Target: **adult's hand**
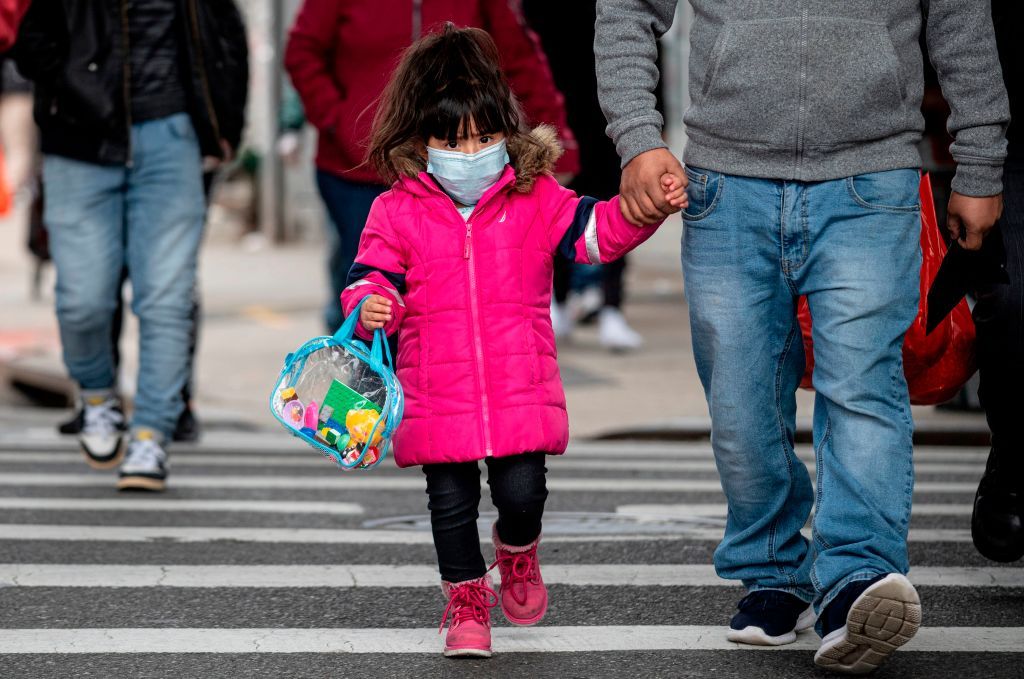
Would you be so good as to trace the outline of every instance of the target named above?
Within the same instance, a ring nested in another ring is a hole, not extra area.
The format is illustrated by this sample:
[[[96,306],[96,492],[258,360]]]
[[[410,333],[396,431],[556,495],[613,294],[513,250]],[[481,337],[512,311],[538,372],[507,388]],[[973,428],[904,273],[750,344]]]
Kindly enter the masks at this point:
[[[680,210],[680,208],[672,206],[666,198],[665,191],[662,185],[662,178],[666,173],[677,177],[684,188],[688,182],[680,161],[667,148],[658,148],[640,154],[632,159],[623,170],[620,187],[620,208],[624,218],[631,223],[638,226],[653,224]]]
[[[984,197],[972,197],[953,192],[949,200],[948,209],[947,229],[953,239],[957,240],[965,250],[977,250],[981,248],[983,239],[992,228],[1002,214],[1003,204],[1002,194]]]

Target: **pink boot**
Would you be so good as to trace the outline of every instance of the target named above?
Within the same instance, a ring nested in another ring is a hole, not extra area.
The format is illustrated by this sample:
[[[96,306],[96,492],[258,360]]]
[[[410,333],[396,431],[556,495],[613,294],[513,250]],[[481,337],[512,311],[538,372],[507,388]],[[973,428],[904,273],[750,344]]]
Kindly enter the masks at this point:
[[[540,621],[546,613],[548,602],[547,590],[542,579],[537,552],[540,536],[528,545],[522,546],[514,546],[503,544],[498,536],[496,525],[492,530],[492,538],[496,552],[496,561],[492,568],[497,564],[501,576],[500,595],[501,608],[508,621],[514,625],[525,626],[532,625]]]
[[[439,632],[443,629],[446,621],[451,617],[445,644],[444,655],[450,657],[490,657],[492,653],[491,646],[490,609],[496,605],[497,596],[492,587],[492,580],[488,574],[478,579],[456,583],[442,581],[442,590],[449,601],[440,624]]]

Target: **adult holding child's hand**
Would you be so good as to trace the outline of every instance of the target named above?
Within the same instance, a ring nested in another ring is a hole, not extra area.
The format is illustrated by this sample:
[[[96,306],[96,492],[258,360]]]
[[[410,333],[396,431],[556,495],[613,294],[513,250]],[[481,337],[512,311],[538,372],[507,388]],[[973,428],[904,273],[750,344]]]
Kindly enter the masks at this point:
[[[680,208],[670,203],[667,199],[662,179],[666,174],[674,176],[685,188],[687,181],[682,165],[676,157],[666,148],[656,148],[636,155],[623,169],[620,191],[620,208],[624,217],[636,226],[653,224],[662,220],[669,215],[678,212]]]

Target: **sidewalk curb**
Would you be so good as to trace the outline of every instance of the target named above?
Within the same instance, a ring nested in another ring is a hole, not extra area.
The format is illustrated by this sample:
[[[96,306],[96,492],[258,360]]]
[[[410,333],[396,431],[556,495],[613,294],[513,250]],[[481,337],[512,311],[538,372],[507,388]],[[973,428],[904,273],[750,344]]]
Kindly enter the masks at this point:
[[[943,420],[931,419],[915,422],[914,445],[941,446],[961,446],[986,447],[990,445],[990,432],[983,417],[979,413],[977,417],[953,416]],[[614,430],[588,437],[588,440],[601,441],[631,440],[646,441],[710,441],[711,427],[710,418],[690,417],[635,427]],[[797,418],[796,442],[802,444],[812,444],[812,418]]]

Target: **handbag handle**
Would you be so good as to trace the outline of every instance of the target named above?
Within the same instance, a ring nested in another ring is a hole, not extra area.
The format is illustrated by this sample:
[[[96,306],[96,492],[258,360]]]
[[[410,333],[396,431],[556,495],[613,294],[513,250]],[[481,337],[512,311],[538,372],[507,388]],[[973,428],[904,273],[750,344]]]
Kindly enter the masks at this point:
[[[374,331],[370,354],[371,367],[376,369],[384,366],[393,367],[393,361],[387,337],[382,328]],[[335,340],[341,343],[347,343],[353,339],[361,308],[369,297],[365,297],[358,302],[334,336]],[[385,357],[387,362],[382,362]]]
[[[342,343],[346,343],[351,340],[354,336],[361,308],[369,297],[365,297],[359,301],[334,335],[334,339]]]

